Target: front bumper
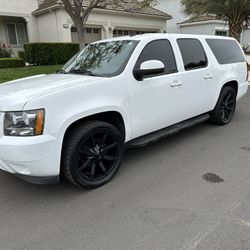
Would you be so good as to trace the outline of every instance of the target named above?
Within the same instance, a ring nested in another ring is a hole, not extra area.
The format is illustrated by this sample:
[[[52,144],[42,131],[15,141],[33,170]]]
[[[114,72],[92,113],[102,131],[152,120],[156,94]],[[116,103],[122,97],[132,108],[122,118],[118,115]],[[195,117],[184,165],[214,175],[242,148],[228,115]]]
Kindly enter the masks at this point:
[[[60,170],[60,158],[61,154],[59,150],[61,147],[55,137],[48,135],[37,136],[27,137],[16,137],[4,136],[1,130],[0,135],[0,169],[16,176],[29,182],[40,184],[50,184],[58,182],[59,178]],[[0,128],[3,127],[0,121]]]

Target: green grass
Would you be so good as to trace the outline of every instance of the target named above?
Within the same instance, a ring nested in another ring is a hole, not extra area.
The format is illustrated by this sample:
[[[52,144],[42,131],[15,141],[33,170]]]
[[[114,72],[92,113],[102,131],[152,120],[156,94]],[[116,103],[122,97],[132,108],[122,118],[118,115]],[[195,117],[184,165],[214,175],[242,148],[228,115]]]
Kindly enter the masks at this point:
[[[50,66],[36,66],[30,67],[16,68],[4,69],[0,69],[0,83],[2,83],[13,80],[30,76],[42,74],[51,74],[56,72],[56,70],[61,68],[63,66],[61,65],[52,65]]]

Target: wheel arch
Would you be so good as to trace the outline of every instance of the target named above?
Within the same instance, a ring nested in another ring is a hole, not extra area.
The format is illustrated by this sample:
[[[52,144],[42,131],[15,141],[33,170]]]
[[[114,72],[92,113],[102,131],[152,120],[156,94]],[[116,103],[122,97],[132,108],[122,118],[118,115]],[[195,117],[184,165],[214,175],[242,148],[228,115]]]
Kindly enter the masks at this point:
[[[125,120],[121,113],[117,111],[105,111],[103,112],[97,113],[84,117],[78,119],[74,121],[70,124],[67,127],[64,133],[61,146],[60,168],[60,175],[62,172],[62,157],[66,138],[70,133],[70,131],[84,122],[93,120],[94,121],[101,121],[106,122],[113,125],[114,126],[120,131],[124,139],[125,142],[126,138],[126,127]]]
[[[222,89],[222,88],[227,87],[225,86],[232,87],[236,92],[236,96],[238,93],[239,84],[237,80],[232,80],[227,82],[222,86],[221,91]]]
[[[239,85],[238,81],[234,79],[229,79],[231,80],[226,80],[225,82],[218,86],[218,90],[214,100],[213,108],[211,109],[214,109],[219,99],[222,89],[227,86],[232,87],[234,90],[235,88],[236,94],[237,95],[238,95]]]
[[[65,138],[74,127],[78,126],[83,123],[87,121],[94,120],[106,122],[116,127],[121,133],[125,141],[126,135],[126,128],[125,121],[122,115],[122,114],[117,111],[104,111],[106,112],[102,112],[94,114],[81,118],[78,119],[69,124],[65,131],[63,138],[63,143],[65,139]]]

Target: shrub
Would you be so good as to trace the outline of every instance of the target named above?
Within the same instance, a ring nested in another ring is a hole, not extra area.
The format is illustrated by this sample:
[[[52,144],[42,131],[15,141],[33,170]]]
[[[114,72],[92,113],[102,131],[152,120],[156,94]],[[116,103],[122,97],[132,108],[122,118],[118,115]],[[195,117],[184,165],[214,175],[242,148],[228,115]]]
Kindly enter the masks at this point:
[[[25,52],[23,51],[18,51],[18,57],[24,60],[25,61],[26,61],[25,56]]]
[[[0,43],[0,58],[10,58],[13,53],[14,52],[3,43]]]
[[[79,44],[73,43],[31,43],[24,45],[24,47],[26,60],[29,64],[36,65],[49,65],[64,64],[79,51]]]
[[[24,67],[25,65],[25,63],[23,59],[17,58],[0,58],[0,69],[3,68],[13,68]]]

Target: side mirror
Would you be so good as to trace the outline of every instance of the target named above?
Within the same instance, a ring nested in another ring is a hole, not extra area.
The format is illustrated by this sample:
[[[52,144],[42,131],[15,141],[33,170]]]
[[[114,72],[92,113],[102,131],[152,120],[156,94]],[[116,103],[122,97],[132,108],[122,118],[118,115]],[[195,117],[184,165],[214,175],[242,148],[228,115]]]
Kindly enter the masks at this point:
[[[147,76],[159,74],[164,73],[165,69],[165,68],[164,64],[161,61],[155,60],[144,61],[140,66],[140,69],[134,69],[133,73],[136,80],[141,81],[143,80],[145,76]]]

